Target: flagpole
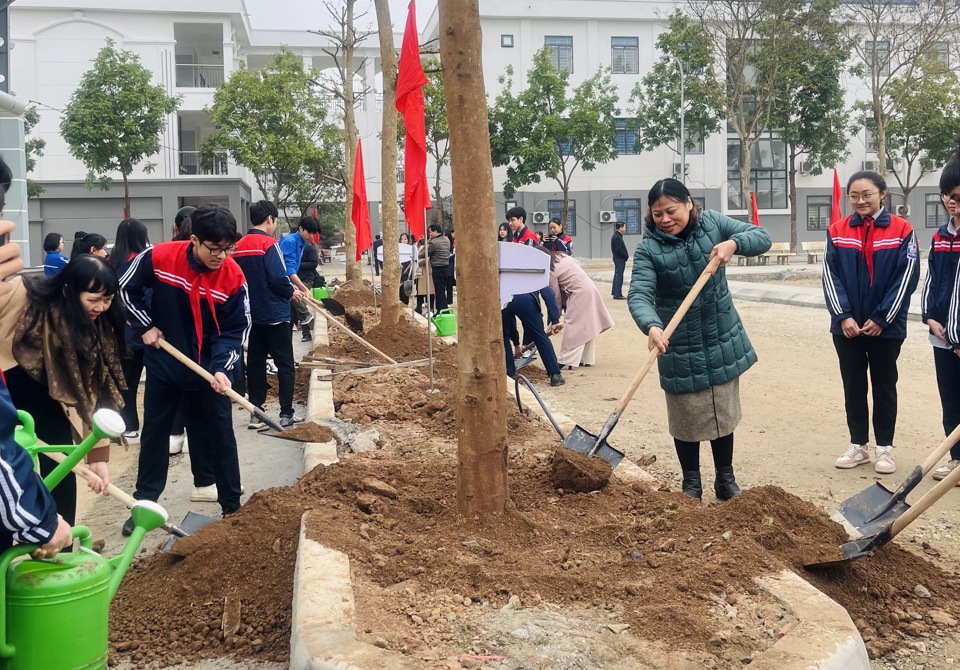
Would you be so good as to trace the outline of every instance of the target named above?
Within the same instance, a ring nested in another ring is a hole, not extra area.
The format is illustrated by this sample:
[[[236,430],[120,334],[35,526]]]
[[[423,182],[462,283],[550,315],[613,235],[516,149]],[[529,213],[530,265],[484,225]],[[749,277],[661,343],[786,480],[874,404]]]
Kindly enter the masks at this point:
[[[434,364],[432,344],[432,336],[433,334],[431,326],[433,322],[430,317],[433,313],[430,306],[430,301],[432,281],[432,272],[430,264],[429,249],[429,241],[426,236],[425,231],[424,243],[426,276],[427,282],[427,314],[430,315],[427,319],[428,341],[429,374],[430,384],[430,391],[434,392]],[[434,299],[436,302],[436,297],[434,294]]]

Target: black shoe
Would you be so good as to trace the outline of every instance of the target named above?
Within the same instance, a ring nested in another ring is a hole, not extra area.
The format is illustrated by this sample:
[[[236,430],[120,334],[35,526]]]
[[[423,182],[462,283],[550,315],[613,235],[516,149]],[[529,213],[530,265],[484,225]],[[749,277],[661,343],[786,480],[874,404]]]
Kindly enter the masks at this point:
[[[622,296],[614,296],[613,299],[616,300],[626,300],[626,297]]]
[[[558,387],[564,385],[565,381],[560,373],[556,373],[550,376],[550,387]]]
[[[701,474],[699,470],[693,471],[683,471],[683,478],[681,488],[682,493],[697,500],[701,500],[702,496],[702,489]]]
[[[719,500],[726,501],[740,494],[741,490],[736,482],[732,466],[716,467],[716,477],[714,486],[716,496]]]
[[[123,525],[121,531],[122,536],[127,537],[131,536],[133,531],[135,528],[135,524],[134,520],[131,516]]]
[[[302,332],[301,342],[308,342],[312,341],[312,335],[309,330],[306,330]]]

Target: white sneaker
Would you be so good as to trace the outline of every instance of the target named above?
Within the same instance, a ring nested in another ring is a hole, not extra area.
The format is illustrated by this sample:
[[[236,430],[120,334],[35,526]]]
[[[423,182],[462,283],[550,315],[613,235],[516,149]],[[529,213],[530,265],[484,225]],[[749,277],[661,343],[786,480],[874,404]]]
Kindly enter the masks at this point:
[[[893,474],[896,470],[896,466],[892,454],[892,447],[880,447],[878,446],[876,450],[877,457],[875,465],[875,471],[879,474]]]
[[[866,445],[851,444],[849,448],[836,460],[835,467],[842,469],[850,469],[870,462],[869,452]]]
[[[140,433],[137,431],[126,431],[128,432],[123,432],[121,436],[124,443],[128,445],[140,444]]]
[[[951,459],[948,463],[934,470],[932,476],[934,480],[942,480],[947,477],[950,473],[960,465],[960,460],[955,460]],[[960,482],[956,485],[960,486]]]
[[[186,434],[184,433],[179,435],[173,435],[169,436],[169,453],[172,455],[179,454],[185,451],[186,438]]]
[[[218,498],[218,492],[216,484],[202,487],[194,487],[190,499],[194,502],[217,502]]]

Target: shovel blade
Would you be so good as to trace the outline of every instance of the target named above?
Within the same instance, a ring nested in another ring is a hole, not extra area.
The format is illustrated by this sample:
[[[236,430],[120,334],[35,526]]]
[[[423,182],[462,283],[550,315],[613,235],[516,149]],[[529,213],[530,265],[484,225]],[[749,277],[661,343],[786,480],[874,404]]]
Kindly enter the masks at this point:
[[[840,548],[844,557],[839,559],[808,564],[804,568],[815,570],[842,566],[860,558],[871,555],[878,549],[892,540],[891,527],[888,525],[875,535],[857,540],[845,543]]]
[[[179,526],[179,528],[189,535],[191,535],[201,527],[218,520],[216,518],[192,512],[188,512]],[[161,548],[164,553],[177,553],[172,551],[173,544],[179,539],[176,535],[171,535]]]
[[[321,302],[326,310],[333,316],[341,316],[345,315],[345,307],[338,301],[329,297],[327,298],[322,298]]]
[[[598,445],[598,438],[578,425],[566,436],[563,442],[563,446],[576,452],[601,458],[609,463],[612,469],[616,468],[626,455],[624,453],[614,448],[604,441]]]
[[[922,467],[916,466],[909,474],[898,489],[892,492],[878,482],[842,502],[838,509],[838,514],[842,517],[844,526],[851,525],[861,536],[872,536],[877,534],[910,508],[906,501],[906,497],[917,485],[923,477]]]
[[[515,369],[518,370],[522,369],[536,358],[536,353],[532,351],[528,353],[530,354],[525,354],[515,361]]]

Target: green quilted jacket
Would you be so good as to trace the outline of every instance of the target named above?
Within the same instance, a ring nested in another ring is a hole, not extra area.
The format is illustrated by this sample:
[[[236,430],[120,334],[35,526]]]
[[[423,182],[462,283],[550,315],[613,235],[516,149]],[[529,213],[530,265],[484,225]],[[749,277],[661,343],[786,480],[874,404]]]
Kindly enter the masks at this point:
[[[651,327],[665,327],[708,263],[711,251],[716,244],[729,240],[737,241],[737,255],[756,256],[769,250],[771,242],[768,232],[761,227],[735,220],[715,211],[703,210],[686,239],[675,237],[648,225],[635,252],[627,304],[632,316],[645,335]],[[690,393],[730,382],[745,372],[758,359],[731,299],[723,267],[706,284],[669,340],[667,350],[658,360],[661,388],[674,394]]]

